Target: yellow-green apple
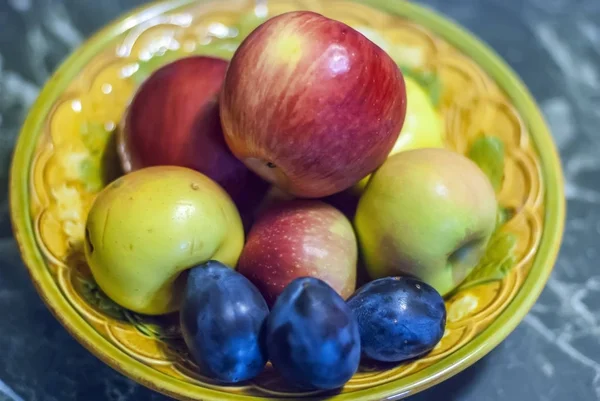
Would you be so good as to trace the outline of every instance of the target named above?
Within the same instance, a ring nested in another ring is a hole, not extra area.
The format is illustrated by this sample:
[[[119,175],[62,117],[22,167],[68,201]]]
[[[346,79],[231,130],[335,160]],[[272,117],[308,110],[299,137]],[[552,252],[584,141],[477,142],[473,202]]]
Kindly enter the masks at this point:
[[[124,307],[139,313],[154,315],[173,312],[179,308],[186,276],[183,272],[192,267],[210,260],[216,260],[234,267],[243,248],[244,234],[240,216],[229,195],[216,183],[206,176],[191,169],[175,166],[155,166],[141,169],[121,177],[102,190],[93,203],[86,222],[85,254],[92,273],[100,288],[114,301]]]
[[[199,171],[214,180],[228,192],[244,216],[253,210],[261,199],[269,185],[253,173],[230,152],[223,137],[219,115],[218,98],[229,62],[222,59],[202,56],[191,56],[171,62],[160,68],[148,77],[136,92],[122,122],[118,135],[117,147],[124,171],[128,172],[149,166],[172,165],[187,167]]]
[[[239,261],[238,270],[255,284],[263,294],[268,303],[272,305],[278,296],[290,282],[299,277],[312,276],[325,281],[345,299],[355,291],[357,260],[357,241],[350,221],[339,211],[326,203],[316,200],[301,200],[284,200],[276,203],[262,213],[250,231]]]
[[[459,285],[476,265],[485,251],[496,224],[497,202],[493,188],[488,178],[476,164],[464,156],[449,150],[430,148],[410,150],[391,156],[373,175],[359,202],[354,221],[360,248],[368,273],[372,279],[403,274],[410,274],[422,279],[444,295]]]
[[[439,113],[435,108],[430,98],[420,84],[412,78],[405,76],[405,82],[408,102],[405,121],[400,134],[389,156],[393,155],[400,152],[412,149],[429,148],[444,148],[444,127]]]
[[[289,193],[304,198],[323,197],[346,189],[379,167],[392,149],[401,130],[406,112],[406,93],[402,74],[394,62],[384,51],[351,27],[313,12],[300,11],[286,13],[272,18],[261,25],[246,38],[233,56],[225,78],[220,104],[221,119],[226,141],[233,153],[257,174]]]

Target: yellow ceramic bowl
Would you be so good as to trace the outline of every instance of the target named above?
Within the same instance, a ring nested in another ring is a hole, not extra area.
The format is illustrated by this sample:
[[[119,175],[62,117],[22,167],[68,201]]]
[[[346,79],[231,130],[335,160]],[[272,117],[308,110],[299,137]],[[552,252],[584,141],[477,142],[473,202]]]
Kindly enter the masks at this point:
[[[33,281],[48,307],[76,339],[109,365],[151,388],[180,399],[205,400],[314,399],[322,393],[296,393],[275,376],[269,366],[257,380],[236,386],[222,386],[198,374],[181,341],[176,319],[138,316],[115,305],[97,290],[82,255],[83,227],[90,204],[99,190],[118,174],[114,145],[114,130],[137,84],[157,65],[190,53],[230,57],[240,39],[261,21],[262,16],[298,9],[311,9],[345,22],[374,37],[398,62],[414,69],[434,71],[441,83],[439,112],[443,122],[447,147],[465,153],[473,139],[485,132],[501,137],[506,148],[505,181],[498,195],[501,203],[516,212],[501,230],[516,236],[515,266],[506,277],[457,292],[447,300],[448,320],[445,336],[432,353],[417,361],[397,366],[364,366],[342,390],[330,395],[332,400],[373,400],[394,396],[395,400],[427,388],[463,370],[491,350],[513,330],[534,303],[552,270],[563,232],[564,200],[560,162],[550,135],[535,102],[519,79],[491,50],[461,28],[430,11],[403,1],[376,0],[356,2],[348,0],[271,0],[265,9],[248,0],[173,0],[147,6],[123,17],[98,33],[67,59],[43,90],[22,129],[13,162],[11,177],[11,205],[14,230]]]

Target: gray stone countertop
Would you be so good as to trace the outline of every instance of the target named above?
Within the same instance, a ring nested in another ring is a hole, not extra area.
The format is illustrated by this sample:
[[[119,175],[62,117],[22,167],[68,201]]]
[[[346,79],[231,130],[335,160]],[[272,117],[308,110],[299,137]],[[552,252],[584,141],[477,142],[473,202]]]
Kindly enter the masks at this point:
[[[600,401],[600,271],[598,266],[600,237],[600,1],[596,0],[423,0],[427,4],[464,25],[493,47],[519,74],[535,96],[552,128],[565,170],[568,216],[562,249],[552,276],[535,306],[515,331],[491,353],[466,371],[429,390],[412,397],[409,401]],[[146,389],[109,368],[79,345],[51,315],[37,294],[22,263],[10,226],[7,196],[8,171],[14,142],[28,109],[51,73],[70,52],[97,29],[125,11],[141,4],[144,0],[0,0],[0,211],[0,400],[53,401],[83,400],[90,401],[167,400],[163,396]]]

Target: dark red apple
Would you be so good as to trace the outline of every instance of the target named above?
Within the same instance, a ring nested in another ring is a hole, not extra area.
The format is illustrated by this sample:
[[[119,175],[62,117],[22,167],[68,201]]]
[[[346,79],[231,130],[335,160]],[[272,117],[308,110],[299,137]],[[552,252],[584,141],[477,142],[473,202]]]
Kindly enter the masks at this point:
[[[283,200],[275,203],[261,214],[251,229],[238,263],[238,270],[257,286],[267,301],[271,305],[287,285],[296,278],[310,276],[318,278],[326,282],[344,298],[348,297],[355,291],[357,268],[357,241],[350,221],[339,211],[326,203],[316,200]]]
[[[122,121],[118,138],[118,150],[124,171],[129,172],[150,166],[163,165],[176,165],[194,169],[213,179],[227,191],[243,214],[256,206],[268,188],[268,184],[250,170],[234,156],[226,145],[220,123],[218,98],[228,65],[227,61],[216,58],[201,56],[193,56],[174,61],[155,71],[138,89]]]
[[[344,190],[372,172],[385,161],[400,134],[406,114],[406,91],[403,77],[398,67],[388,54],[360,33],[349,26],[316,13],[303,11],[286,13],[268,20],[251,33],[234,54],[227,73],[220,102],[222,123],[226,141],[233,153],[256,173],[289,193],[306,198],[319,198]]]

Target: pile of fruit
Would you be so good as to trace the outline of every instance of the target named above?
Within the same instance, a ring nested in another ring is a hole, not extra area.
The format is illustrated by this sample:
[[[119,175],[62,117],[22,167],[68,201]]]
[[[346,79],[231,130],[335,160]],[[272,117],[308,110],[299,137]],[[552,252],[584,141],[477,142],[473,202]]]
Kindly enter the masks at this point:
[[[388,54],[361,33],[342,23],[311,12],[291,12],[269,19],[249,34],[230,60],[195,55],[173,61],[153,72],[138,88],[120,125],[117,148],[125,174],[98,193],[86,220],[85,254],[94,278],[105,294],[124,308],[147,316],[178,313],[185,342],[202,375],[227,383],[249,380],[260,374],[268,361],[291,385],[313,389],[341,388],[358,370],[361,359],[399,363],[428,354],[444,335],[446,312],[443,297],[458,287],[479,263],[497,224],[496,183],[472,159],[443,148],[442,125],[434,111],[416,122],[409,110],[429,100],[404,74]]]

